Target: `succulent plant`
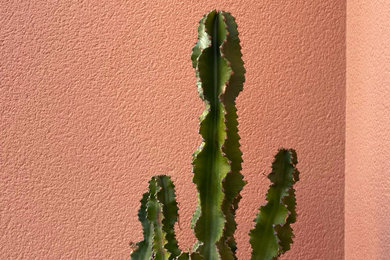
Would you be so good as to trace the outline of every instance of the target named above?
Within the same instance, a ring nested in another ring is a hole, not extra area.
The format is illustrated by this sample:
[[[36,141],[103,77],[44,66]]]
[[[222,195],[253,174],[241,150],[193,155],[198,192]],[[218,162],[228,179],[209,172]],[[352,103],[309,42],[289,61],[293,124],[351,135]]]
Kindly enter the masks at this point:
[[[169,176],[162,175],[152,177],[149,183],[149,190],[143,195],[138,216],[143,228],[144,240],[136,244],[136,248],[131,255],[131,260],[172,259],[236,260],[236,246],[234,235],[236,229],[235,214],[241,197],[240,192],[246,183],[241,174],[242,154],[239,143],[236,98],[243,88],[245,71],[235,18],[228,12],[214,10],[203,16],[198,26],[198,40],[193,50],[191,57],[196,76],[198,92],[205,105],[205,109],[200,117],[200,128],[199,132],[202,137],[202,143],[193,155],[193,181],[197,187],[198,202],[191,224],[197,240],[191,252],[183,252],[179,249],[174,230],[174,226],[178,216],[178,211],[173,184]],[[293,238],[291,224],[296,221],[296,201],[293,186],[299,179],[299,173],[296,167],[297,161],[296,152],[292,149],[279,149],[272,165],[272,170],[268,177],[272,183],[266,196],[267,204],[261,207],[255,219],[255,227],[249,232],[252,249],[252,259],[260,260],[275,259],[289,249]]]

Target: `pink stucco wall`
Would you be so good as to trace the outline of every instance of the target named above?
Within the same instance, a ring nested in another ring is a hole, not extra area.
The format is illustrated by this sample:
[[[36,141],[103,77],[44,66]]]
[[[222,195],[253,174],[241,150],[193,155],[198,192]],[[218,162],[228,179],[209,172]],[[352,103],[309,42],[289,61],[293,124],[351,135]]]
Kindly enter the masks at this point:
[[[347,99],[346,122],[346,154],[345,193],[345,255],[347,260],[364,259],[372,259],[385,260],[390,259],[390,129],[390,9],[390,1],[372,0],[358,0],[348,2],[347,19]]]
[[[2,1],[0,8],[0,81],[1,85],[0,178],[0,254],[3,259],[129,259],[129,242],[141,239],[141,227],[137,219],[140,198],[151,176],[160,173],[171,174],[176,184],[181,217],[177,232],[181,247],[187,250],[195,239],[188,225],[196,200],[191,170],[191,155],[199,143],[198,117],[204,107],[196,92],[194,72],[190,62],[191,49],[196,40],[196,27],[201,15],[214,8],[228,10],[237,18],[247,70],[247,81],[238,101],[241,142],[244,155],[243,173],[247,181],[237,218],[239,225],[237,234],[240,259],[249,259],[248,233],[258,207],[263,202],[269,181],[264,175],[269,172],[272,156],[280,146],[293,147],[298,151],[301,180],[297,186],[299,220],[294,226],[296,237],[292,250],[281,259],[342,259],[344,250],[344,150],[345,128],[345,1],[279,1],[272,0],[174,1],[170,0],[140,1],[131,0],[126,2],[108,1],[17,1]]]

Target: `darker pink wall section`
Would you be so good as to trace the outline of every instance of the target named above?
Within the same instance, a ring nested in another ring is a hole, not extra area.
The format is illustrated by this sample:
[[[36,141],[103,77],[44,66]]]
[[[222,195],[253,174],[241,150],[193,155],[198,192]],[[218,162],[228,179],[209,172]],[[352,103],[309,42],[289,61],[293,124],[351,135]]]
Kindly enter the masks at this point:
[[[347,19],[347,99],[346,122],[346,154],[345,219],[345,255],[347,260],[373,259],[390,260],[390,128],[390,7],[390,1],[372,0],[357,0],[348,2]]]
[[[181,217],[177,232],[181,248],[188,249],[194,240],[189,223],[196,201],[195,188],[191,181],[191,155],[199,143],[198,118],[203,108],[195,87],[195,78],[190,59],[191,48],[196,41],[196,28],[201,15],[215,8],[231,11],[237,18],[247,72],[247,81],[238,101],[241,142],[244,155],[243,173],[247,181],[237,218],[239,225],[237,234],[240,260],[250,259],[248,234],[259,205],[263,203],[269,182],[265,176],[270,170],[273,155],[280,146],[293,147],[298,151],[301,180],[297,186],[299,219],[295,225],[296,239],[291,251],[281,259],[342,259],[344,248],[344,196],[345,84],[345,2],[332,0],[312,1],[238,0],[208,1],[131,1],[126,2],[106,1],[67,1],[3,2],[0,6],[0,53],[1,107],[0,158],[1,162],[0,197],[0,254],[3,259],[129,259],[129,242],[141,239],[141,227],[137,219],[140,198],[151,176],[160,173],[171,174],[176,184]]]

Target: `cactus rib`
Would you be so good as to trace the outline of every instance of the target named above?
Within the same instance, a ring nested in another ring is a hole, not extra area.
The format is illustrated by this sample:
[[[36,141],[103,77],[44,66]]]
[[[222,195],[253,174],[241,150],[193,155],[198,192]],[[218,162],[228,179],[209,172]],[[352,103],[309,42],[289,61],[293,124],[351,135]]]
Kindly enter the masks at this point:
[[[240,192],[246,183],[241,173],[242,154],[240,147],[238,131],[237,110],[235,104],[236,98],[243,88],[243,84],[245,80],[245,70],[241,52],[240,41],[238,35],[237,26],[233,17],[229,12],[222,12],[226,26],[227,34],[227,38],[222,47],[221,51],[229,63],[232,70],[231,75],[227,84],[226,90],[222,98],[226,111],[225,118],[227,138],[223,147],[223,151],[228,159],[231,167],[231,170],[223,181],[223,189],[225,193],[222,209],[226,217],[226,221],[223,235],[218,244],[225,243],[229,246],[233,256],[233,259],[237,259],[236,254],[236,243],[234,238],[234,234],[237,226],[235,219],[236,210],[241,197]]]

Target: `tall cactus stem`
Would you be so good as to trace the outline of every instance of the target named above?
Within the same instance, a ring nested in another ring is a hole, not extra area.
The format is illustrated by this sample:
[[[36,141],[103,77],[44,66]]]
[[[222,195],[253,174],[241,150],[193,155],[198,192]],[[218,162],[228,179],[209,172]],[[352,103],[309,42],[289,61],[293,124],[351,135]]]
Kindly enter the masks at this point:
[[[199,95],[205,103],[206,107],[200,118],[200,133],[203,139],[201,146],[194,154],[193,166],[194,176],[193,180],[197,187],[199,204],[194,214],[193,225],[198,242],[196,248],[206,259],[236,259],[235,254],[236,246],[233,235],[236,228],[234,217],[240,197],[239,193],[245,183],[240,173],[242,160],[239,148],[239,142],[237,117],[235,105],[235,99],[242,88],[245,70],[242,63],[237,29],[233,17],[228,13],[214,10],[203,17],[200,22],[198,29],[198,41],[193,49],[192,60],[196,73]]]

